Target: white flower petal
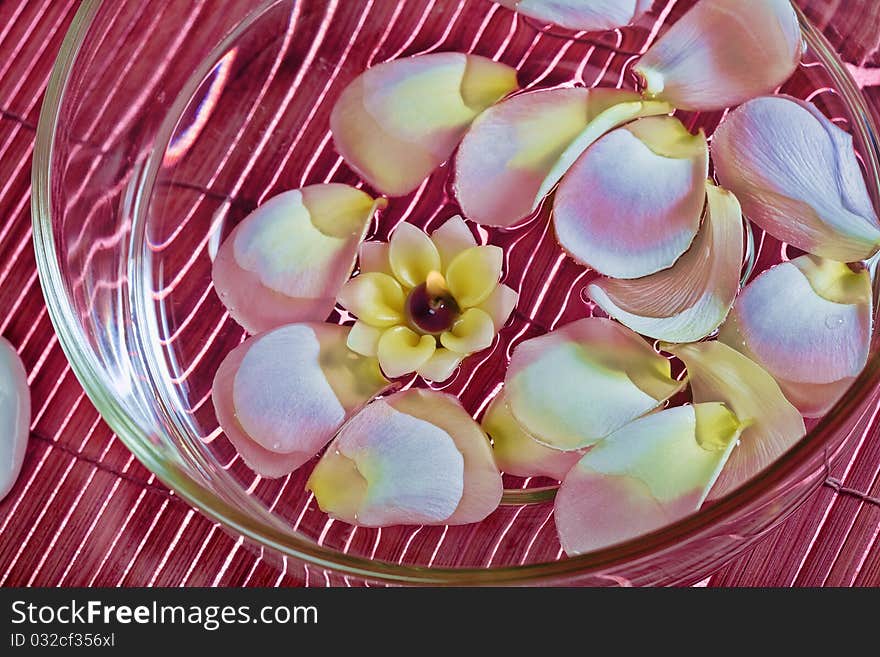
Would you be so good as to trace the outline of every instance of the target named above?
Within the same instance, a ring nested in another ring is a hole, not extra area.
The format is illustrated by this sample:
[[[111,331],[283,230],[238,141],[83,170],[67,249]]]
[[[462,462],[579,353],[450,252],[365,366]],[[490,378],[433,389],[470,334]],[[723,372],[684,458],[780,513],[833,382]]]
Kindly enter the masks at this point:
[[[351,273],[358,246],[377,207],[384,206],[384,201],[376,201],[357,189],[335,183],[307,187],[282,193],[263,204],[241,222],[221,246],[213,265],[213,280],[216,291],[233,318],[251,333],[259,333],[285,324],[306,321],[324,321],[334,307],[336,294]]]
[[[629,422],[655,409],[684,385],[671,378],[669,362],[653,350],[644,340],[624,327],[609,320],[590,318],[575,322],[546,335],[523,342],[515,349],[505,381],[506,395],[511,412],[528,433],[544,444],[558,449],[573,450],[592,445]]]
[[[705,200],[705,189],[708,172],[708,150],[704,134],[691,135],[677,119],[670,117],[643,118],[605,135],[585,152],[563,178],[554,200],[553,219],[557,238],[564,249],[577,261],[615,278],[639,278],[669,267],[687,250],[698,231]]]
[[[637,420],[625,426],[592,448],[567,474],[556,497],[555,504],[556,525],[562,546],[568,555],[581,554],[607,547],[663,527],[698,510],[727,460],[741,430],[740,421],[722,404],[711,403],[672,408]]]
[[[382,273],[390,276],[394,276],[390,265],[389,248],[389,244],[385,242],[370,241],[361,243],[358,250],[359,268],[360,273]]]
[[[603,31],[625,26],[633,22],[650,8],[651,2],[644,0],[496,0],[500,4],[526,16],[561,26],[571,30],[582,31]]]
[[[704,338],[720,326],[729,312],[738,291],[744,246],[741,208],[734,195],[710,184],[708,188],[708,209],[701,229],[690,248],[672,267],[641,279],[629,280],[604,279],[590,285],[588,289],[591,298],[609,315],[640,334],[671,342],[692,342]]]
[[[22,466],[30,430],[31,412],[31,398],[27,380],[27,373],[16,351],[8,342],[0,337],[0,501],[8,494],[14,485]]]
[[[783,391],[802,413],[811,416],[821,415],[835,403],[845,388],[843,384],[828,389],[821,386],[854,379],[867,363],[873,326],[872,295],[871,281],[867,270],[856,272],[843,264],[807,255],[776,266],[762,274],[743,290],[718,338],[756,361],[778,381]],[[816,393],[827,393],[837,391],[836,395],[814,397]]]
[[[756,476],[804,436],[806,429],[800,413],[785,397],[777,384],[767,371],[735,350],[720,342],[705,343],[665,347],[672,353],[681,359],[686,365],[694,402],[722,402],[732,410],[744,425],[744,431],[709,496],[710,500],[719,498]]]
[[[772,235],[805,251],[844,262],[858,261],[869,257],[880,248],[880,226],[853,149],[852,137],[831,122],[813,105],[785,96],[757,98],[732,112],[717,130],[713,138],[712,153],[719,182],[739,198],[746,216]]]
[[[715,110],[737,105],[752,98],[769,93],[784,83],[796,69],[802,54],[802,36],[797,16],[789,0],[700,0],[651,47],[634,68],[645,79],[647,96],[665,100],[683,110]]]
[[[387,62],[370,68],[346,87],[333,109],[330,121],[335,144],[341,154],[371,185],[385,194],[401,196],[413,191],[430,173],[449,158],[470,124],[479,113],[518,87],[515,69],[479,56],[448,52],[430,54]]]

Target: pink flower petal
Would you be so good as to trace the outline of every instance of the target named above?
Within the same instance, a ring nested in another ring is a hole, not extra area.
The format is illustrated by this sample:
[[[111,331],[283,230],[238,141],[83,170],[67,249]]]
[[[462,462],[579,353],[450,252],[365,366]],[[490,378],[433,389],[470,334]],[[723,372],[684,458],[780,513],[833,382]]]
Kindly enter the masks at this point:
[[[30,429],[31,413],[31,398],[27,380],[27,373],[16,351],[6,340],[0,337],[0,501],[8,494],[14,485],[23,464]]]
[[[828,120],[815,106],[787,96],[773,96],[753,100],[731,113],[718,129],[713,138],[712,151],[717,175],[722,185],[737,195],[747,217],[774,236],[805,251],[844,262],[858,261],[871,256],[880,248],[880,225],[853,149],[852,137]]]
[[[308,484],[323,511],[345,522],[369,526],[404,524],[463,524],[480,521],[497,508],[502,496],[502,483],[486,436],[453,397],[432,391],[408,390],[370,404],[346,425],[313,472]]]
[[[444,271],[457,255],[466,250],[477,245],[472,233],[460,215],[454,215],[432,233],[431,237],[441,257],[441,266]]]
[[[542,476],[561,481],[570,469],[583,456],[583,450],[573,451],[560,451],[544,445],[528,434],[511,413],[503,391],[492,401],[482,421],[482,427],[493,440],[493,450],[498,467],[504,472],[516,476],[525,477]]]
[[[690,135],[680,121],[671,117],[652,117],[639,120],[604,136],[586,151],[564,177],[555,196],[553,215],[557,239],[562,247],[578,262],[587,265],[608,276],[627,279],[643,277],[672,266],[688,248],[698,231],[705,200],[706,179],[708,174],[708,150],[704,134]]]
[[[861,372],[867,361],[873,327],[872,292],[870,276],[867,270],[856,272],[846,265],[807,255],[779,265],[763,273],[743,290],[718,338],[748,356],[766,369],[778,382],[791,401],[797,400],[799,410],[804,414],[821,415],[837,402],[839,394],[815,398],[816,392],[826,395],[837,388],[817,387],[852,379]],[[801,385],[808,387],[798,392]]]
[[[390,265],[390,245],[386,242],[380,242],[372,241],[361,243],[358,250],[359,268],[359,273],[382,273],[390,276],[394,276]]]
[[[615,89],[563,88],[530,92],[515,96],[486,110],[474,123],[462,142],[456,161],[455,192],[464,215],[478,224],[504,227],[513,225],[532,213],[582,152],[607,131],[640,116],[668,113],[671,108],[665,104],[645,102],[634,93]]]
[[[752,98],[769,93],[784,83],[796,69],[802,54],[802,36],[797,16],[789,0],[700,0],[647,51],[634,69],[646,81],[646,95],[664,100],[683,110],[715,110],[737,105]]]
[[[708,188],[708,210],[701,229],[690,248],[672,267],[641,279],[629,280],[604,279],[590,285],[588,291],[593,300],[608,314],[638,333],[670,342],[692,342],[704,338],[720,326],[729,312],[738,291],[744,246],[742,216],[739,204],[732,194],[710,184]]]
[[[477,307],[491,317],[497,334],[505,325],[516,306],[518,299],[518,293],[503,283],[496,286],[496,287],[486,300],[481,303]]]
[[[334,107],[330,120],[334,141],[340,153],[373,187],[390,196],[402,196],[412,191],[435,169],[449,158],[472,121],[485,109],[517,88],[515,69],[479,56],[449,52],[430,54],[387,62],[370,68],[346,87]]]
[[[222,244],[213,265],[213,280],[216,291],[233,318],[250,332],[256,334],[285,324],[306,321],[323,321],[335,305],[335,296],[352,271],[358,246],[377,207],[384,204],[351,187],[334,183],[284,192],[266,202],[242,221]]]
[[[575,450],[594,444],[627,423],[653,410],[680,389],[683,384],[671,378],[669,362],[657,353],[640,337],[624,327],[609,320],[590,318],[571,323],[546,335],[523,342],[515,350],[506,376],[505,393],[512,414],[528,433],[547,446],[562,450]]]
[[[577,31],[600,31],[623,27],[633,22],[651,7],[651,0],[496,0],[500,4],[527,16]]]
[[[555,499],[555,520],[561,543],[567,554],[576,555],[607,547],[660,528],[698,510],[727,460],[741,430],[739,420],[722,404],[700,404],[669,409],[640,419],[625,426],[592,448],[567,474]]]
[[[348,329],[330,324],[297,324],[283,327],[251,339],[231,352],[217,371],[213,393],[213,400],[219,423],[250,467],[261,475],[275,477],[289,473],[314,456],[332,437],[348,416],[390,385],[380,374],[377,360],[356,355],[346,347]]]
[[[702,342],[704,343],[666,347],[669,351],[679,357],[686,365],[694,402],[722,402],[731,409],[744,424],[744,429],[739,441],[711,491],[708,499],[718,499],[759,474],[805,435],[805,425],[800,413],[785,397],[777,384],[767,371],[735,350],[720,342]]]

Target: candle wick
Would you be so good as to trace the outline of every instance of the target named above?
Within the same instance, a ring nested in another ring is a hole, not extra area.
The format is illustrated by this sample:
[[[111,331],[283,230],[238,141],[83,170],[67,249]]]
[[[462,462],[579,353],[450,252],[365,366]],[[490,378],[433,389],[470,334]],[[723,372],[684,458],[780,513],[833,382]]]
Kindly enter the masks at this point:
[[[426,281],[426,291],[430,297],[438,298],[448,294],[448,290],[445,278],[440,272],[433,270],[429,272]]]

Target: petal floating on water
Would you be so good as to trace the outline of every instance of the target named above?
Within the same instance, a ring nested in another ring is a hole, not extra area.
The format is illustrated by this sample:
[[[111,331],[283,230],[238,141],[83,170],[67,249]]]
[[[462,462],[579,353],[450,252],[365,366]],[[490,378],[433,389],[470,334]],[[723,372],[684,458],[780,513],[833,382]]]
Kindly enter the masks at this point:
[[[721,342],[714,341],[694,344],[665,347],[685,363],[694,402],[722,402],[732,410],[745,426],[738,443],[710,493],[710,499],[719,498],[755,476],[772,463],[805,435],[804,421],[797,409],[786,399],[777,383],[768,372],[751,360]]]
[[[306,321],[324,321],[334,307],[336,295],[353,268],[358,246],[377,207],[384,207],[385,200],[375,201],[365,193],[345,185],[333,183],[284,192],[266,202],[242,221],[220,247],[212,271],[215,289],[235,320],[250,332],[256,334],[285,324]]]
[[[455,191],[463,212],[468,218],[479,224],[504,227],[515,224],[534,211],[582,152],[607,131],[641,116],[670,113],[671,107],[663,103],[643,101],[636,93],[615,89],[563,88],[530,92],[515,96],[487,110],[476,120],[464,139],[456,159]]]
[[[730,193],[711,184],[707,187],[708,197],[707,212],[701,229],[688,251],[670,268],[641,279],[629,280],[602,279],[587,287],[591,298],[609,315],[640,334],[670,342],[693,342],[704,338],[720,326],[729,312],[738,291],[744,250],[742,215],[738,200]]]
[[[700,0],[651,47],[636,65],[635,71],[644,79],[647,97],[662,99],[683,110],[716,110],[738,105],[752,98],[772,92],[792,75],[800,62],[803,49],[801,31],[797,16],[789,0]]]
[[[563,481],[555,500],[555,520],[562,546],[568,555],[582,554],[634,538],[685,517],[699,509],[729,456],[742,429],[738,418],[723,404],[709,403],[674,408],[650,415],[630,423],[596,445],[572,468]]]
[[[717,176],[721,184],[737,196],[747,217],[772,235],[802,250],[846,263],[871,257],[880,247],[880,225],[854,152],[852,137],[830,121],[813,105],[783,95],[755,99],[732,112],[717,130],[713,138],[712,151]]]
[[[642,119],[607,134],[585,151],[561,181],[554,200],[553,219],[557,238],[561,246],[578,262],[590,266],[605,275],[625,279],[640,278],[672,266],[691,244],[698,231],[705,202],[708,170],[708,148],[704,134],[691,135],[677,118],[669,117],[651,117]]]
[[[640,337],[625,327],[606,319],[590,318],[571,323],[546,335],[523,342],[515,349],[506,378],[506,396],[511,412],[528,433],[546,445],[565,450],[575,450],[594,444],[627,423],[655,409],[684,385],[671,377],[669,361],[658,354]]]
[[[833,406],[846,388],[862,370],[867,362],[873,325],[871,277],[866,269],[855,271],[847,265],[815,256],[806,255],[774,267],[760,275],[743,290],[719,336],[720,340],[743,353],[766,369],[778,382],[786,395],[804,415],[811,417],[822,415]]]
[[[515,69],[479,56],[448,52],[430,54],[387,62],[370,68],[346,87],[333,109],[330,120],[334,141],[339,152],[373,187],[390,196],[402,196],[414,190],[433,171],[450,157],[470,124],[481,112],[517,88]]]
[[[561,26],[571,30],[582,31],[604,31],[626,26],[635,21],[651,7],[652,0],[495,0],[500,4],[526,16]]]

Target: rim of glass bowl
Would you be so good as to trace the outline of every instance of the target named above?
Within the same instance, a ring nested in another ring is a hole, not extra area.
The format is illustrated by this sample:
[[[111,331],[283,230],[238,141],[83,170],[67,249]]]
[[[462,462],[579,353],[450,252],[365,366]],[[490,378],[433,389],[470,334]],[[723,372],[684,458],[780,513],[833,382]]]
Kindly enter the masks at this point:
[[[835,406],[814,429],[757,478],[751,480],[706,509],[656,531],[606,549],[553,562],[493,568],[443,568],[407,566],[354,556],[321,547],[306,537],[289,534],[258,522],[191,478],[182,467],[163,458],[143,430],[125,412],[110,390],[102,384],[100,365],[79,337],[81,329],[67,299],[55,247],[51,214],[51,166],[55,134],[69,76],[91,23],[105,0],[83,0],[64,39],[52,71],[39,118],[32,168],[32,216],[37,268],[50,316],[62,347],[79,381],[104,419],[140,461],[186,501],[207,516],[264,547],[269,547],[285,556],[345,575],[392,583],[461,585],[466,584],[521,584],[557,581],[598,573],[674,549],[684,540],[712,530],[717,523],[746,515],[746,510],[823,449],[828,434],[863,404],[880,378],[880,354],[874,353],[862,373]],[[826,39],[797,8],[806,42],[831,65],[829,71],[847,103],[854,111],[853,129],[865,144],[877,144],[877,130],[862,96]],[[875,148],[868,153],[868,169],[875,191],[880,190],[880,162]]]

